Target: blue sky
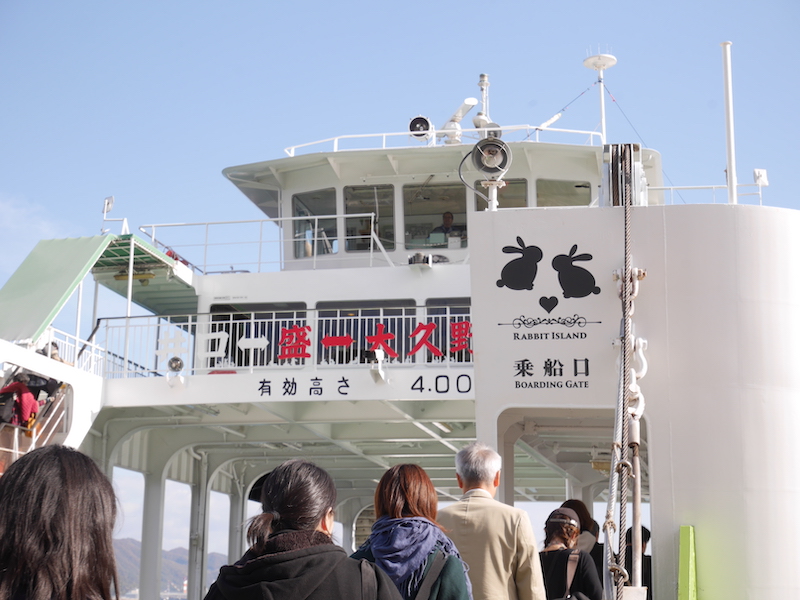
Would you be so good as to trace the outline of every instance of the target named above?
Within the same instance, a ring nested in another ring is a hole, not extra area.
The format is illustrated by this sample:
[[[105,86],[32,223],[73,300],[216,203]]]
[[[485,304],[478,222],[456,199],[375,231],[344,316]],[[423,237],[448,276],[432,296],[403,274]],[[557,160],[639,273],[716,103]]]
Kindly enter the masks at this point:
[[[490,73],[491,117],[502,124],[542,123],[593,84],[594,74],[580,64],[590,51],[612,52],[620,61],[605,77],[618,105],[608,104],[609,141],[639,141],[619,107],[647,145],[662,152],[665,171],[675,185],[724,184],[725,152],[721,42],[732,40],[739,180],[750,183],[753,168],[768,168],[771,187],[765,192],[768,204],[795,207],[793,138],[797,135],[795,33],[800,23],[800,4],[792,0],[734,3],[723,0],[654,2],[541,2],[409,1],[400,3],[234,0],[225,3],[181,0],[126,2],[103,0],[4,0],[0,5],[0,213],[0,282],[4,282],[39,238],[95,235],[100,229],[103,197],[116,196],[115,217],[127,217],[132,224],[259,218],[260,213],[219,173],[224,167],[280,157],[287,146],[343,134],[403,131],[409,119],[423,113],[440,126],[465,97],[478,95],[478,74]],[[595,87],[572,105],[557,126],[593,130],[599,122]]]
[[[123,2],[116,0],[3,0],[0,13],[0,283],[4,282],[39,239],[99,234],[103,197],[115,195],[114,217],[127,217],[132,224],[252,219],[262,216],[219,172],[225,167],[281,157],[284,147],[338,135],[404,131],[410,118],[423,113],[440,126],[466,96],[479,97],[478,74],[490,74],[491,117],[500,124],[541,124],[594,84],[595,74],[581,65],[584,58],[599,51],[613,53],[620,62],[605,77],[616,103],[607,102],[609,142],[641,142],[661,152],[667,177],[675,185],[724,184],[725,144],[721,41],[732,40],[738,178],[751,183],[753,168],[767,168],[771,186],[765,190],[765,204],[797,209],[795,144],[798,133],[795,32],[800,24],[800,4],[795,0],[767,0],[753,4],[723,0],[654,2],[538,1],[407,1],[399,3],[237,0],[218,2],[178,0]],[[599,124],[596,87],[570,105],[557,127],[594,130]]]

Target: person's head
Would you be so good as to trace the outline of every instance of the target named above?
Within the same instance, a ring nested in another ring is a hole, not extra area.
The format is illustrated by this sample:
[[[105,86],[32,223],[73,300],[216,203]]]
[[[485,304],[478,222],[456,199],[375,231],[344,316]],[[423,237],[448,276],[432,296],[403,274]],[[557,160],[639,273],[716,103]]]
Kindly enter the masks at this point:
[[[649,541],[651,537],[651,533],[648,528],[641,526],[642,552],[644,552]],[[628,528],[626,532],[626,546],[632,546],[633,541],[632,538],[633,535],[632,528]]]
[[[443,213],[442,218],[443,224],[445,227],[449,227],[453,224],[454,218],[453,213],[448,211]]]
[[[579,535],[581,524],[580,519],[575,511],[569,508],[558,508],[550,514],[545,524],[545,546],[555,543],[562,543],[568,548],[573,548]]]
[[[489,446],[479,441],[475,441],[462,448],[457,454],[455,459],[456,471],[459,481],[459,486],[463,489],[472,489],[478,487],[489,487],[496,488],[499,484],[499,476],[502,465],[502,460],[499,454]]]
[[[30,381],[30,380],[29,376],[25,373],[24,372],[20,372],[15,375],[14,376],[14,381],[22,383],[27,386],[27,385]]]
[[[262,513],[253,518],[248,529],[248,541],[256,551],[263,551],[263,547],[270,534],[289,529],[294,530],[320,530],[330,535],[332,532],[333,510],[336,500],[336,491],[334,482],[325,470],[310,462],[300,459],[294,459],[285,462],[266,475],[261,492]]]
[[[580,500],[576,499],[569,499],[561,504],[561,508],[571,508],[577,515],[581,525],[580,532],[588,531],[597,537],[599,533],[599,526],[594,520],[586,504]]]
[[[117,578],[112,537],[116,513],[116,499],[111,483],[90,458],[75,450],[63,446],[51,445],[30,451],[12,464],[0,479],[0,598],[24,598],[28,600],[110,600],[112,583],[118,598]]]
[[[400,464],[389,469],[382,477],[377,486],[374,498],[375,514],[377,518],[384,517],[394,518],[409,517],[423,517],[435,523],[437,514],[438,499],[436,491],[427,473],[419,466],[415,464]]]

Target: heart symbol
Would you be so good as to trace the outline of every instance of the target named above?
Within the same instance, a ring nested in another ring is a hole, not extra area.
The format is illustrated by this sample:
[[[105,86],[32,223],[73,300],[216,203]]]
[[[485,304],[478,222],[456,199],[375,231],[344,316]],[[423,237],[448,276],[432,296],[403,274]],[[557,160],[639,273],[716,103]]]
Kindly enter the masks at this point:
[[[558,303],[558,299],[554,296],[548,297],[541,297],[539,301],[540,306],[546,310],[549,315]]]

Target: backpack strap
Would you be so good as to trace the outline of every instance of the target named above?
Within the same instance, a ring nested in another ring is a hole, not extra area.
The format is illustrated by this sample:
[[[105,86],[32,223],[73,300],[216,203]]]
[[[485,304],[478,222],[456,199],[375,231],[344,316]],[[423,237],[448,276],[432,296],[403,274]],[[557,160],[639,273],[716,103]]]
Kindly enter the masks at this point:
[[[565,594],[568,598],[570,594],[570,589],[573,582],[577,567],[580,550],[576,549],[571,551],[567,562],[566,581]]]
[[[416,595],[414,600],[428,600],[433,586],[440,574],[446,562],[446,558],[443,552],[435,548],[431,566],[425,575]]]
[[[365,559],[360,559],[361,579],[361,586],[362,592],[361,596],[362,600],[375,600],[377,597],[377,581],[374,569],[371,563]]]

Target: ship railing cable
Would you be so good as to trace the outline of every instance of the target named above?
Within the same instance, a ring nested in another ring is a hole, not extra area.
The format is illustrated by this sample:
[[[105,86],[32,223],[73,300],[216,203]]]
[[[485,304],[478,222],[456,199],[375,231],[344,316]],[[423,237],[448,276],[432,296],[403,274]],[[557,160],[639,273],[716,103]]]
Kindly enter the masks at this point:
[[[644,409],[644,399],[637,382],[648,371],[644,352],[647,342],[633,337],[632,317],[634,310],[633,302],[638,293],[639,282],[647,273],[632,266],[632,244],[631,225],[633,202],[635,196],[633,172],[633,145],[610,145],[611,156],[610,175],[612,190],[612,205],[622,206],[624,225],[624,269],[614,274],[618,281],[621,306],[619,376],[618,394],[612,450],[612,466],[609,477],[609,498],[603,527],[606,544],[604,586],[604,595],[608,600],[613,586],[617,600],[622,600],[624,583],[631,581],[636,587],[641,586],[641,471],[639,461],[640,431],[639,423]],[[628,490],[633,482],[633,514],[632,575],[625,570]],[[618,536],[619,553],[614,557],[611,539],[615,529]],[[619,528],[614,524],[614,511],[617,494],[619,494]],[[634,355],[642,365],[638,373],[632,366]]]
[[[622,345],[622,384],[623,390],[622,415],[623,423],[621,441],[621,462],[618,471],[619,483],[620,505],[618,539],[619,539],[618,567],[624,570],[626,549],[624,544],[627,525],[627,508],[629,481],[631,471],[628,455],[629,427],[628,415],[629,403],[631,336],[631,284],[630,277],[632,265],[631,248],[630,214],[632,201],[630,174],[628,170],[631,164],[628,144],[618,147],[620,166],[619,174],[622,191],[621,199],[624,213],[624,263],[622,305],[623,332]],[[623,600],[622,574],[619,570],[616,585],[616,599]]]

